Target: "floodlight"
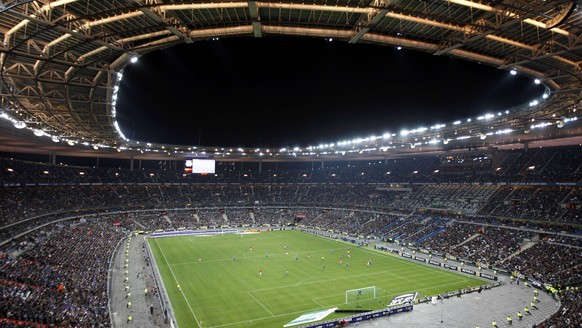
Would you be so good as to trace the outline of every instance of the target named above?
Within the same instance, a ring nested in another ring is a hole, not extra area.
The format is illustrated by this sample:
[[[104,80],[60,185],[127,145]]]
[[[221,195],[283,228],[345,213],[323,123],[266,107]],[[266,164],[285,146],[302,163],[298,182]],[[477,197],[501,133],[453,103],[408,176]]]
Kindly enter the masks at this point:
[[[14,122],[13,123],[14,127],[18,129],[22,129],[26,127],[27,126],[25,122],[23,121],[16,121]]]

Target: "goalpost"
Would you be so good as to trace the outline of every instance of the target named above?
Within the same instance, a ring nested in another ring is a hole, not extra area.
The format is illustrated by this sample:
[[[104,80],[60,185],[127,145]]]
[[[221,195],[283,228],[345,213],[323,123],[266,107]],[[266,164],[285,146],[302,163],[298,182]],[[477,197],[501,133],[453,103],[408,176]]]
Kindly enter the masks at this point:
[[[353,303],[357,303],[363,301],[370,301],[382,296],[379,288],[374,286],[365,287],[356,289],[346,290],[345,295],[346,300],[345,303],[348,304]]]

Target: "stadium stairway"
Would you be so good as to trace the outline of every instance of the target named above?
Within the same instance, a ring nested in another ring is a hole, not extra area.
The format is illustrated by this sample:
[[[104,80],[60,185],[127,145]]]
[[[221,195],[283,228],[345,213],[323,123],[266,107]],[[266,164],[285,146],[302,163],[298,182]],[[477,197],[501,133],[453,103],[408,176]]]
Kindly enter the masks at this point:
[[[423,241],[429,238],[434,235],[439,233],[446,229],[446,227],[442,227],[437,230],[436,230],[421,238],[415,241],[415,244],[418,244]]]
[[[147,230],[147,227],[137,220],[135,219],[132,220],[134,224],[135,224],[143,230]]]
[[[382,232],[388,229],[392,226],[398,223],[399,221],[400,220],[395,220],[395,221],[377,230],[372,234],[374,235],[381,236]]]
[[[399,238],[405,235],[405,233],[404,232],[398,231],[393,234],[386,237],[390,238],[388,239],[396,240],[394,241],[401,239]]]
[[[498,264],[501,264],[508,260],[524,251],[533,246],[538,242],[535,242],[529,241],[519,248],[518,250],[511,254],[507,257],[500,261],[499,262]]]
[[[466,243],[472,240],[473,239],[474,239],[481,235],[482,234],[476,233],[474,234],[460,243],[456,245],[453,246],[453,248],[461,246]]]

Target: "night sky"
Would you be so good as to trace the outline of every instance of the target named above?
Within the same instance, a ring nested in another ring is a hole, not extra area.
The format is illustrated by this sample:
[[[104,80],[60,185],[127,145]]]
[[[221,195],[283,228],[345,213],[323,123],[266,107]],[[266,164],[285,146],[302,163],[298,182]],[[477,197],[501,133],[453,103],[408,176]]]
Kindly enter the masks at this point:
[[[322,39],[266,37],[261,39],[249,38],[234,38],[185,44],[146,54],[125,69],[117,103],[118,117],[122,131],[129,139],[152,142],[199,146],[258,147],[287,147],[315,145],[380,134],[442,123],[502,110],[525,103],[542,94],[544,87],[534,84],[531,78],[510,75],[507,71],[471,62],[404,49],[400,50],[386,46],[355,44],[339,41],[328,42]]]

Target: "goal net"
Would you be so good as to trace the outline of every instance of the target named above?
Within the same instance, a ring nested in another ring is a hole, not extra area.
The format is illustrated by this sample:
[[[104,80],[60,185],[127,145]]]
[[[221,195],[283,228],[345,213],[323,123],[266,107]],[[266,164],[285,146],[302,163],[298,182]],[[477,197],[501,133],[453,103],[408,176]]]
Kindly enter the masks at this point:
[[[359,304],[364,304],[377,299],[380,299],[383,295],[380,289],[374,286],[365,287],[356,289],[346,290],[345,295],[346,300],[346,304],[354,305]]]

